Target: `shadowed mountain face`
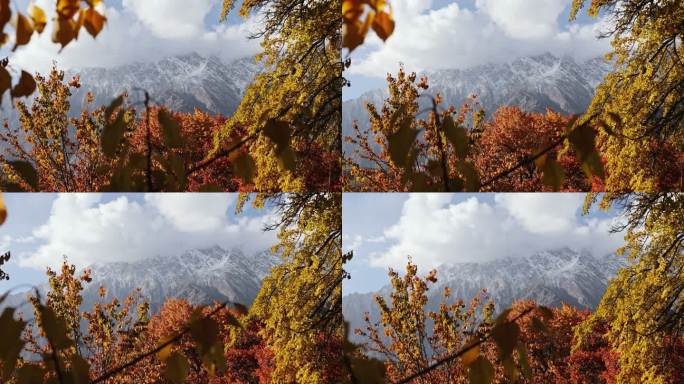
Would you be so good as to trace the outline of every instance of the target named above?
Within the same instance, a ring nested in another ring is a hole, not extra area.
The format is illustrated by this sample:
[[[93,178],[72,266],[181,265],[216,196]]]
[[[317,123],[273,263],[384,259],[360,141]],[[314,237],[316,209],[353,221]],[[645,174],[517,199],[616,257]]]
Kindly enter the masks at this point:
[[[110,302],[114,296],[121,300],[138,287],[142,293],[149,301],[152,312],[157,312],[165,300],[171,298],[184,298],[194,304],[210,304],[215,301],[222,302],[228,301],[249,306],[256,297],[260,289],[262,280],[268,275],[279,259],[268,250],[254,254],[247,255],[239,247],[228,250],[216,246],[209,248],[192,250],[177,256],[159,256],[135,262],[121,262],[92,265],[92,282],[86,284],[83,293],[83,310],[90,310],[95,302],[101,301],[98,292],[100,286],[105,287],[107,292],[104,302]],[[26,317],[32,317],[32,310],[26,300],[26,292],[9,296],[3,305],[19,307]],[[44,295],[46,287],[40,288]]]
[[[472,95],[476,95],[479,102],[489,116],[501,106],[518,106],[524,111],[545,112],[547,108],[567,114],[578,114],[583,112],[590,103],[596,87],[610,70],[611,65],[598,58],[579,63],[568,57],[559,58],[548,53],[541,56],[523,57],[507,63],[482,65],[463,70],[450,69],[425,72],[430,87],[427,92],[433,95],[440,93],[443,98],[442,106],[452,105],[459,107]],[[352,126],[356,120],[361,128],[368,128],[368,114],[365,107],[366,103],[374,104],[379,109],[388,94],[387,89],[378,89],[366,93],[358,98],[346,101],[343,105],[343,135],[348,136],[353,134]],[[431,101],[421,98],[421,109],[427,107]],[[344,153],[351,153],[352,147],[345,143]]]
[[[514,300],[532,299],[544,306],[559,306],[565,303],[580,308],[594,309],[598,304],[610,279],[616,275],[618,269],[626,265],[625,260],[614,255],[594,256],[584,251],[563,248],[534,254],[526,257],[506,258],[480,263],[462,263],[441,266],[437,270],[437,283],[430,288],[427,310],[438,311],[444,288],[450,287],[452,299],[462,298],[466,303],[485,287],[498,310],[509,307]],[[380,295],[389,298],[391,287],[387,286],[375,293],[353,294],[345,296],[343,302],[343,314],[353,329],[363,327],[363,314],[368,311],[372,321],[379,321],[379,312],[373,296]]]

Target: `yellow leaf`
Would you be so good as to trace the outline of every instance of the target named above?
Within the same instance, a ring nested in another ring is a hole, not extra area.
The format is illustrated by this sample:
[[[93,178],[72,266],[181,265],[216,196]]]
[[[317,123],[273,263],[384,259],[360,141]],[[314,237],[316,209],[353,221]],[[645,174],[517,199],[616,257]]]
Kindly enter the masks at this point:
[[[83,12],[83,25],[88,32],[94,37],[96,37],[102,29],[106,20],[106,18],[95,10],[91,8],[88,9]]]
[[[80,7],[80,0],[57,0],[57,11],[61,18],[70,19],[79,11]]]
[[[6,221],[7,215],[7,211],[6,207],[4,203],[4,199],[2,194],[0,192],[0,225],[1,225]]]
[[[13,48],[13,52],[19,46],[27,44],[30,40],[34,30],[31,21],[27,17],[20,13],[18,13],[16,23],[16,36],[15,45]]]
[[[469,349],[463,354],[461,356],[462,363],[466,366],[470,365],[472,362],[476,360],[479,355],[480,351],[479,345],[475,345],[477,346],[474,346]]]
[[[42,33],[47,23],[47,17],[45,13],[42,8],[34,4],[29,8],[29,13],[33,22],[34,28],[39,34]]]
[[[157,352],[157,356],[161,361],[165,361],[168,359],[172,352],[173,347],[173,343],[169,343],[169,344],[165,346],[160,350]],[[163,344],[170,340],[170,336],[162,339],[163,340],[162,344]]]
[[[394,28],[394,22],[389,14],[385,12],[378,12],[374,19],[372,26],[373,29],[380,38],[384,41],[390,36],[392,35]]]
[[[2,31],[7,23],[11,20],[10,0],[0,0],[0,31]]]
[[[78,30],[76,22],[72,19],[58,18],[55,24],[52,39],[53,42],[61,44],[63,48],[76,38]]]
[[[344,19],[351,22],[359,19],[363,13],[363,3],[358,0],[344,0],[342,6],[342,12]]]

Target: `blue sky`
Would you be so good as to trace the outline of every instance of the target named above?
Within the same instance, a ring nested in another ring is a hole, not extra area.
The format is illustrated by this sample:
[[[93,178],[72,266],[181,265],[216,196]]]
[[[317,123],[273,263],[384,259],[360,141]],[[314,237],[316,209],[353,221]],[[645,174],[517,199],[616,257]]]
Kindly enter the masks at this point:
[[[259,41],[248,39],[248,35],[259,28],[259,15],[243,19],[234,12],[230,14],[228,22],[218,24],[221,0],[105,0],[106,8],[99,9],[108,17],[108,22],[98,38],[94,39],[85,32],[81,33],[78,41],[70,43],[60,54],[58,45],[51,42],[51,25],[39,36],[34,35],[30,44],[19,48],[14,54],[8,51],[14,44],[8,44],[0,50],[0,58],[10,54],[11,64],[16,69],[38,70],[45,73],[55,60],[61,69],[76,67],[106,67],[141,61],[155,61],[168,56],[196,52],[207,55],[215,55],[227,61],[253,55],[259,51]],[[50,16],[53,12],[55,0],[35,0],[36,4],[47,10]],[[26,12],[29,0],[18,0],[12,3],[22,12]]]
[[[346,251],[354,250],[354,258],[346,267],[352,278],[344,283],[344,294],[374,291],[388,283],[387,268],[402,270],[410,255],[421,271],[425,272],[442,264],[485,261],[505,257],[527,256],[532,252],[568,246],[577,249],[586,249],[597,255],[613,253],[623,242],[622,234],[610,234],[609,229],[616,219],[615,211],[605,212],[595,209],[587,216],[581,214],[584,194],[557,193],[511,194],[462,194],[346,193],[343,198],[343,246]]]
[[[262,231],[264,224],[273,220],[272,208],[254,209],[248,205],[240,215],[235,215],[236,193],[200,194],[193,193],[169,194],[26,194],[5,193],[4,198],[9,213],[6,223],[0,227],[0,254],[10,249],[13,258],[2,268],[10,274],[10,280],[0,282],[0,291],[23,284],[36,284],[44,281],[45,267],[61,265],[63,255],[71,262],[82,268],[94,263],[138,260],[145,257],[180,253],[188,249],[219,245],[225,247],[240,246],[247,252],[261,252],[276,243],[275,233]]]
[[[401,62],[410,71],[452,68],[466,68],[482,64],[510,61],[516,57],[550,52],[559,55],[569,55],[579,60],[595,57],[604,53],[609,49],[608,41],[595,39],[597,32],[604,29],[608,22],[604,17],[593,19],[582,13],[572,24],[568,20],[571,0],[391,0],[396,25],[394,34],[384,43],[371,32],[363,45],[352,52],[352,66],[344,73],[351,83],[351,87],[345,88],[342,95],[345,100],[357,97],[369,90],[386,87],[384,80],[388,72],[396,73]]]

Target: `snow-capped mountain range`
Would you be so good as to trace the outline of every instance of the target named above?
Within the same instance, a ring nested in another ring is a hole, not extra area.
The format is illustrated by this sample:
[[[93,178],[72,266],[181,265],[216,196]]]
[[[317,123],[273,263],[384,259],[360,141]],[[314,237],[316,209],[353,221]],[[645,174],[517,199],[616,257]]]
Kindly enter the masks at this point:
[[[69,79],[75,75],[80,75],[82,86],[72,97],[72,110],[81,111],[86,92],[93,93],[95,105],[107,105],[122,92],[127,92],[133,101],[140,101],[143,97],[138,90],[143,89],[149,93],[155,104],[164,105],[175,111],[192,112],[196,108],[214,114],[231,115],[237,108],[246,88],[261,69],[253,58],[243,58],[230,63],[225,63],[217,57],[207,57],[193,53],[186,55],[166,58],[156,62],[130,64],[112,68],[85,68],[68,70],[64,79]]]
[[[517,106],[526,111],[544,112],[547,108],[568,114],[577,114],[583,112],[589,104],[597,87],[611,68],[611,64],[607,63],[601,58],[596,58],[583,62],[577,62],[571,57],[558,57],[547,53],[542,55],[518,58],[507,63],[482,65],[467,69],[448,69],[429,71],[419,74],[427,76],[429,86],[428,93],[433,94],[441,93],[443,100],[443,106],[453,105],[459,108],[471,95],[475,95],[489,117],[500,106]],[[355,120],[361,128],[368,128],[368,115],[365,105],[369,103],[373,104],[379,109],[389,92],[385,88],[370,91],[357,98],[345,101],[343,105],[343,135],[348,136],[353,134],[352,125]],[[429,100],[423,98],[421,108],[428,106]],[[351,146],[344,148],[345,153],[350,153]]]
[[[157,256],[133,262],[98,263],[90,266],[92,281],[84,285],[82,310],[90,310],[95,302],[109,302],[114,297],[122,299],[138,287],[149,302],[152,312],[157,312],[167,298],[184,298],[194,304],[210,304],[216,301],[221,302],[228,301],[249,306],[258,294],[262,281],[279,262],[279,258],[267,250],[253,254],[246,254],[239,246],[228,250],[214,245],[208,248],[191,250],[176,256]],[[17,307],[27,317],[32,317],[32,310],[26,300],[27,293],[18,293],[9,296],[3,305]],[[105,287],[107,292],[104,300],[99,299],[99,286]],[[42,286],[41,291],[45,292],[47,286]]]
[[[247,87],[261,70],[261,66],[250,57],[227,63],[214,56],[202,56],[196,53],[166,58],[156,62],[143,62],[108,68],[74,68],[65,72],[65,81],[69,81],[74,75],[80,75],[81,87],[71,96],[71,116],[78,116],[85,105],[86,92],[91,92],[93,96],[92,108],[108,104],[122,93],[127,92],[131,103],[138,103],[138,108],[142,103],[144,97],[140,90],[147,90],[154,104],[165,105],[174,111],[193,112],[196,108],[212,114],[231,115],[237,108]],[[13,124],[18,124],[18,116],[9,99],[9,95],[5,95],[0,110],[0,122],[7,119]]]
[[[594,309],[598,304],[610,279],[614,277],[619,269],[626,265],[626,260],[613,254],[595,256],[586,251],[563,248],[531,254],[526,257],[505,258],[479,263],[459,263],[437,267],[437,283],[430,287],[427,309],[437,312],[445,287],[450,287],[452,300],[460,298],[467,302],[485,287],[498,310],[508,307],[515,300],[532,299],[545,306],[559,306],[566,303],[579,308]],[[379,294],[389,299],[392,287],[386,286],[377,292],[369,293],[353,293],[343,297],[343,315],[350,323],[352,329],[364,327],[363,317],[365,312],[369,312],[371,321],[379,321],[379,313],[374,297]],[[419,270],[422,276],[428,272]]]

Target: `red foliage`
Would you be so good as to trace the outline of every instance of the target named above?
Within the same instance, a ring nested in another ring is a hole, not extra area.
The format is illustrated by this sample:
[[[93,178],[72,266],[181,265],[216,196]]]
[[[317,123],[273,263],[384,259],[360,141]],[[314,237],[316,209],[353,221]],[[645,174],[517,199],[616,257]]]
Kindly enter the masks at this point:
[[[493,119],[485,124],[480,137],[476,142],[476,155],[473,156],[475,164],[480,173],[480,179],[484,181],[489,179],[497,174],[510,168],[525,158],[532,156],[559,139],[565,132],[571,117],[547,110],[546,114],[531,112],[523,112],[517,107],[501,107],[493,114]],[[533,162],[492,183],[490,189],[496,191],[525,191],[529,192],[551,190],[542,181],[541,174]],[[591,189],[591,184],[581,169],[581,164],[571,151],[562,155],[558,161],[565,173],[565,179],[561,189],[565,191],[585,191]],[[563,145],[559,145],[556,149],[552,150],[548,156],[556,157]]]

